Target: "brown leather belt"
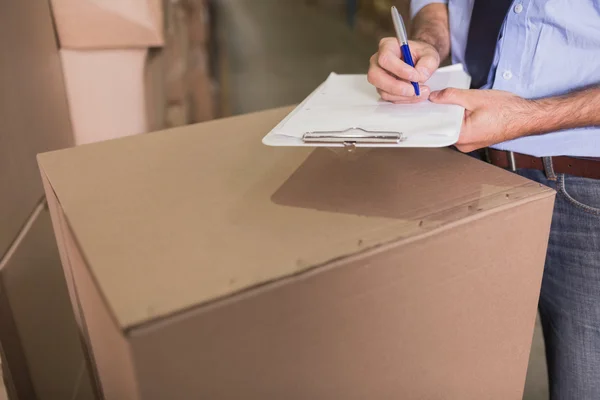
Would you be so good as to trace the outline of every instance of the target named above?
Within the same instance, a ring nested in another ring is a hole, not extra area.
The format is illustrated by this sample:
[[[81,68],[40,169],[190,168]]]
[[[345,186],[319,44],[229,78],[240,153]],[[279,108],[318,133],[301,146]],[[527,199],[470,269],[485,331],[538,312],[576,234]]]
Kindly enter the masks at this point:
[[[564,156],[558,156],[556,157],[551,157],[553,169],[555,174],[565,174],[582,177],[596,179],[600,179],[600,158],[579,158]],[[528,169],[545,170],[544,165],[543,158],[497,150],[489,148],[487,151],[490,163],[502,168]],[[514,166],[513,163],[510,159],[514,159]]]

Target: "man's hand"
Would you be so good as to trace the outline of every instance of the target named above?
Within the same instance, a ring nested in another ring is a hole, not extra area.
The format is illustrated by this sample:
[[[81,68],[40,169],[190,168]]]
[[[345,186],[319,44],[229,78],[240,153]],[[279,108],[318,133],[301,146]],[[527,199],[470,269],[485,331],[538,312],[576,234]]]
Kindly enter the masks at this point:
[[[416,68],[411,67],[402,60],[400,46],[396,38],[385,38],[381,40],[378,52],[371,57],[368,78],[369,82],[375,86],[383,100],[398,103],[414,103],[426,100],[430,93],[430,88],[420,84],[420,96],[416,96],[413,87],[410,82],[424,83],[439,67],[440,61],[448,57],[450,49],[450,36],[448,18],[448,8],[446,4],[434,3],[425,6],[414,16],[413,23],[412,41],[408,42]]]
[[[420,85],[421,96],[416,96],[414,89],[410,82],[425,83],[440,65],[440,56],[437,50],[430,44],[419,41],[408,41],[416,68],[411,67],[401,59],[400,46],[396,38],[385,38],[380,41],[379,51],[370,58],[370,66],[367,77],[369,82],[376,87],[382,99],[395,103],[414,103],[426,100],[431,92],[428,86]]]
[[[456,147],[463,152],[469,152],[533,133],[540,108],[534,101],[524,99],[509,92],[494,90],[465,90],[449,88],[438,92],[432,92],[429,98],[434,103],[459,105],[465,108],[465,114],[461,132]]]

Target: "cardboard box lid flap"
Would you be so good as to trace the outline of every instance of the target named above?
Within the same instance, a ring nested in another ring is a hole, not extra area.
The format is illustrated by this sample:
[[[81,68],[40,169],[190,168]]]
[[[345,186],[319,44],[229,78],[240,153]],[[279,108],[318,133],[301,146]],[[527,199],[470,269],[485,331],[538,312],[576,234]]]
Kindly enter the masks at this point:
[[[261,144],[261,137],[291,110],[286,108],[43,154],[39,156],[40,166],[53,188],[89,267],[120,324],[127,328],[321,265],[330,261],[355,255],[380,246],[429,234],[452,224],[542,197],[553,196],[553,190],[447,149],[419,150],[382,149],[348,154],[325,149],[270,148]]]

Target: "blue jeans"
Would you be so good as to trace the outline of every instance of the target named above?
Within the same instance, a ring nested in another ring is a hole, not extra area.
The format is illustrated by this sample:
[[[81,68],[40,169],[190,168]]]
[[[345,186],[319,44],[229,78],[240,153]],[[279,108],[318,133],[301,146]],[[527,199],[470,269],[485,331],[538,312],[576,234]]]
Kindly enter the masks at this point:
[[[550,388],[551,400],[587,400],[600,399],[600,181],[561,174],[554,176],[555,180],[549,180],[544,172],[535,170],[518,170],[518,174],[553,188],[558,191],[555,205],[539,303],[539,309],[545,339]]]

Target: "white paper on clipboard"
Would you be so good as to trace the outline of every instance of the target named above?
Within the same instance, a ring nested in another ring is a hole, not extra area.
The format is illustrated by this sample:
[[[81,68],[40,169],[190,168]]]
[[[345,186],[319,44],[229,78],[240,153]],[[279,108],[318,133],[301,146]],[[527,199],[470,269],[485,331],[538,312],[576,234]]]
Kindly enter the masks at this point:
[[[458,139],[463,120],[464,108],[456,105],[433,104],[429,100],[416,104],[394,104],[381,100],[376,90],[367,80],[366,75],[339,75],[332,72],[328,78],[270,132],[263,138],[263,143],[270,146],[319,146],[340,147],[357,137],[367,137],[397,133],[399,140],[388,143],[362,143],[357,139],[352,144],[358,147],[444,147],[454,144]],[[426,83],[433,91],[450,87],[466,89],[470,83],[470,78],[464,71],[462,65],[456,64],[437,70]],[[306,137],[312,133],[319,133],[333,140],[321,142],[307,142]]]

